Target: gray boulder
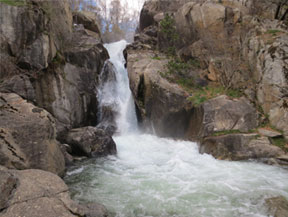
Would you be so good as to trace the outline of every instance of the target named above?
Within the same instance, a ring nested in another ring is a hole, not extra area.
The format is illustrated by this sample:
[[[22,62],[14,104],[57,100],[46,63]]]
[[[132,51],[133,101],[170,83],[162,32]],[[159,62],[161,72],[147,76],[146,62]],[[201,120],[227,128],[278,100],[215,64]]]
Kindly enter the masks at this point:
[[[218,159],[225,160],[246,160],[251,159],[272,158],[276,158],[285,154],[279,147],[272,145],[267,137],[260,137],[256,134],[230,134],[228,135],[208,137],[203,140],[200,145],[200,153],[206,153],[211,155]]]
[[[112,154],[116,154],[116,145],[111,136],[107,134],[104,130],[94,127],[86,127],[82,128],[79,128],[70,130],[66,138],[66,143],[70,145],[72,148],[72,153],[75,155],[81,156],[82,155],[92,157],[104,156]]]
[[[231,131],[248,132],[258,126],[258,117],[257,112],[253,105],[245,98],[243,97],[239,99],[230,99],[228,96],[223,95],[209,100],[204,103],[198,108],[196,108],[191,116],[190,123],[191,123],[188,132],[190,138],[199,140],[200,139],[214,134],[215,133],[223,131]]]

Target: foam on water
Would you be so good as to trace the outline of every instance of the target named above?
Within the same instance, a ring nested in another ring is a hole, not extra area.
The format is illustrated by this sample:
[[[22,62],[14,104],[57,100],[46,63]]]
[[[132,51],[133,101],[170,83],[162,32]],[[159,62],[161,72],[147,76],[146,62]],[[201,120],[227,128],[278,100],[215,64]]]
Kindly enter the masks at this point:
[[[117,104],[120,112],[116,122],[121,134],[114,137],[118,152],[117,156],[110,156],[106,158],[88,160],[70,168],[65,179],[71,190],[74,199],[84,202],[98,202],[103,204],[118,217],[146,217],[150,216],[157,217],[187,217],[202,216],[207,217],[211,216],[220,217],[257,217],[267,216],[264,204],[266,198],[282,195],[288,199],[288,171],[281,168],[253,162],[232,162],[215,160],[212,156],[199,154],[197,143],[162,138],[138,132],[134,105],[129,88],[129,82],[125,68],[122,52],[126,45],[125,41],[106,45],[113,63],[117,69],[117,83],[119,90],[117,96]]]

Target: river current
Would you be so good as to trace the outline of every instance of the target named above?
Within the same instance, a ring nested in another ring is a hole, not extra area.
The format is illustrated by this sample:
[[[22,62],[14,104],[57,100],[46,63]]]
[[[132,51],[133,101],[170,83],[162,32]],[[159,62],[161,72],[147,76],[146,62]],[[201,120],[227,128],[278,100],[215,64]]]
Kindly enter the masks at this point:
[[[267,198],[281,195],[288,198],[288,171],[279,167],[271,166],[255,162],[231,162],[217,160],[208,154],[199,154],[197,144],[192,142],[167,139],[143,133],[138,129],[133,99],[129,86],[129,80],[124,64],[123,51],[127,44],[124,40],[114,43],[105,45],[110,55],[110,60],[117,70],[116,81],[103,86],[99,92],[102,98],[101,103],[112,104],[117,107],[118,115],[116,120],[118,132],[113,138],[117,145],[117,155],[103,158],[91,159],[78,163],[69,169],[65,178],[66,182],[69,186],[73,199],[83,202],[98,202],[104,204],[115,217],[220,217],[263,217],[267,215],[264,203]]]

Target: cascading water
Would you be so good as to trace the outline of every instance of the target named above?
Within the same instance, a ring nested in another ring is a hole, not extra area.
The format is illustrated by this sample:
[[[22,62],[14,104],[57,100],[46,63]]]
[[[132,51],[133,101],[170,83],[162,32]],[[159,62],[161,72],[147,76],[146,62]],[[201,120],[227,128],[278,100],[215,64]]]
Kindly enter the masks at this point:
[[[65,179],[70,188],[74,199],[84,202],[98,202],[104,204],[116,217],[136,217],[140,216],[167,217],[185,217],[202,216],[207,217],[211,216],[220,217],[253,217],[267,216],[264,202],[266,198],[282,195],[288,199],[288,171],[278,167],[265,165],[253,162],[231,162],[215,160],[212,156],[199,154],[196,143],[159,138],[152,135],[142,134],[137,131],[137,124],[133,100],[131,95],[127,73],[124,67],[124,60],[122,52],[126,45],[125,41],[105,45],[111,57],[110,61],[115,65],[117,72],[115,86],[116,92],[112,94],[102,94],[103,97],[111,97],[103,101],[115,104],[118,109],[117,126],[120,134],[114,137],[118,151],[118,155],[99,159],[91,159],[70,169]]]

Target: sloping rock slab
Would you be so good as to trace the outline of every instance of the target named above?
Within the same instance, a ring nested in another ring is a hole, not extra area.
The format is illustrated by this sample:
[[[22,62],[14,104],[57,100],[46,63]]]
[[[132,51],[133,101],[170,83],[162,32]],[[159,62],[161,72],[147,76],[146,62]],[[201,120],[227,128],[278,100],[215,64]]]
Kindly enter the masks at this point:
[[[43,109],[36,107],[19,96],[11,93],[10,94],[0,93],[0,164],[9,168],[24,169],[34,168],[35,169],[42,169],[61,175],[64,173],[65,168],[65,164],[63,155],[56,140],[56,135],[55,122],[52,116],[48,112]]]
[[[116,154],[116,145],[111,136],[107,134],[104,130],[94,127],[86,127],[82,128],[72,129],[68,134],[66,138],[66,143],[72,146],[72,150],[73,154],[80,156],[83,155],[91,157],[102,156],[113,154]]]
[[[9,197],[5,198],[7,201],[3,206],[1,203],[0,217],[7,217],[24,216],[35,217],[81,217],[87,216],[92,217],[107,217],[108,215],[107,211],[103,205],[97,204],[80,205],[70,199],[68,188],[64,182],[57,176],[51,173],[39,170],[25,170],[21,171],[13,170],[0,170],[0,177],[6,177],[16,180],[17,184],[13,186],[13,191],[10,191]],[[5,189],[1,188],[0,191],[0,195],[6,196]]]

